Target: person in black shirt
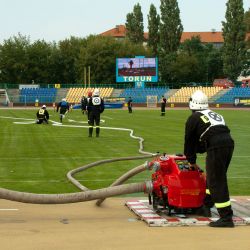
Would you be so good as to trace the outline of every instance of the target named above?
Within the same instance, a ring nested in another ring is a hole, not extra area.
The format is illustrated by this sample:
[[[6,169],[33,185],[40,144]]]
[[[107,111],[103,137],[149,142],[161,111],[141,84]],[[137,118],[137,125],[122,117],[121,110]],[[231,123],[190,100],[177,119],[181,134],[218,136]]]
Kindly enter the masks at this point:
[[[90,120],[90,113],[91,107],[87,104],[89,104],[89,101],[92,96],[92,92],[88,92],[88,96],[86,100],[86,111],[88,118],[88,124]]]
[[[161,104],[161,116],[165,116],[165,112],[166,104],[167,101],[165,97],[163,96],[162,95]]]
[[[132,103],[133,101],[131,97],[129,97],[127,104],[129,113],[132,113]]]
[[[191,116],[187,119],[185,129],[185,134],[184,153],[192,167],[198,168],[196,163],[197,153],[207,153],[206,160],[206,167],[207,183],[206,196],[204,202],[204,209],[210,212],[210,208],[214,206],[217,208],[220,218],[216,221],[208,223],[210,227],[235,227],[232,219],[233,213],[231,206],[227,181],[227,172],[232,156],[234,149],[234,142],[231,137],[229,128],[226,125],[223,116],[212,111],[208,108],[208,98],[202,91],[198,90],[191,96],[189,103],[189,107],[192,111]]]
[[[93,93],[93,96],[89,98],[88,105],[87,103],[87,108],[89,116],[89,137],[92,137],[93,129],[95,123],[96,129],[96,137],[99,137],[100,131],[100,115],[104,110],[104,103],[103,99],[99,96],[99,89],[95,89]]]
[[[84,95],[81,100],[81,106],[82,114],[85,114],[87,105],[87,99]]]
[[[69,110],[69,104],[66,100],[66,98],[63,98],[61,102],[58,103],[57,108],[57,113],[60,108],[60,121],[62,124],[62,121],[66,114]]]
[[[46,109],[46,105],[43,105],[37,112],[36,114],[37,118],[37,119],[36,123],[39,124],[45,123],[48,124],[49,116],[49,114],[47,110]]]

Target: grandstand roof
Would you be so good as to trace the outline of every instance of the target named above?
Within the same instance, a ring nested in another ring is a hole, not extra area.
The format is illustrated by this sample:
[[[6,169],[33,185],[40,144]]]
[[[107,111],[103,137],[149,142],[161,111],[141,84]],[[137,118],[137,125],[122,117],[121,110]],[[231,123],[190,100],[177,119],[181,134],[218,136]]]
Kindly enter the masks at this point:
[[[191,38],[192,37],[199,36],[201,40],[201,42],[206,43],[223,43],[224,41],[221,31],[213,31],[213,30],[209,32],[184,32],[182,33],[181,42]],[[125,38],[126,30],[126,29],[125,25],[116,25],[116,27],[112,29],[106,31],[100,34],[100,35],[105,36],[111,36],[117,38]],[[149,39],[148,38],[148,34],[146,31],[144,34],[145,40]],[[247,39],[250,39],[250,33],[247,34]]]

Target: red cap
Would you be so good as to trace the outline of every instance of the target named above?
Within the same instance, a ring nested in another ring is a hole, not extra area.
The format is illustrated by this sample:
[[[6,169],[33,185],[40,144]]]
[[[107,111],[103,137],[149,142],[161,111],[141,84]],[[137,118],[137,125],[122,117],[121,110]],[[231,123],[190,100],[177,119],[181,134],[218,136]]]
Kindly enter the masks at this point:
[[[88,97],[91,97],[92,96],[92,92],[88,92]]]

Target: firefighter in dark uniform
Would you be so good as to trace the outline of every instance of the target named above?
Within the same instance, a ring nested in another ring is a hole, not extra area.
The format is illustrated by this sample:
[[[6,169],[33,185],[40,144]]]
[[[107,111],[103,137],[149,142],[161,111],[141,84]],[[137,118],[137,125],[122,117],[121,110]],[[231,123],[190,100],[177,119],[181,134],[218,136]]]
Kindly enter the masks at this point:
[[[161,104],[161,116],[165,116],[165,112],[166,104],[167,101],[165,97],[163,96],[162,95]]]
[[[66,100],[66,98],[63,98],[61,102],[58,103],[57,108],[57,112],[59,111],[60,115],[60,121],[62,124],[62,121],[65,116],[65,115],[69,110],[69,104]],[[59,110],[60,109],[60,112]]]
[[[127,104],[129,113],[132,113],[132,103],[133,101],[131,97],[129,97]]]
[[[48,124],[49,116],[49,114],[47,110],[46,109],[46,105],[43,105],[37,112],[36,114],[37,118],[37,119],[36,123],[39,124],[45,123]]]
[[[97,89],[95,89],[91,98],[90,96],[88,103],[87,108],[89,115],[89,137],[92,137],[94,124],[95,124],[96,128],[96,137],[99,137],[100,131],[100,115],[104,110],[104,103],[103,99],[99,96],[99,90]]]
[[[87,99],[84,95],[81,100],[81,106],[82,114],[85,114],[87,106]]]
[[[89,100],[92,95],[92,92],[88,92],[87,97],[83,96],[81,100],[81,107],[83,115],[85,113],[87,114],[88,113],[87,108]]]
[[[229,128],[225,124],[223,116],[212,111],[208,107],[208,98],[202,91],[198,90],[191,96],[189,103],[189,107],[192,111],[191,115],[187,120],[185,130],[185,134],[184,153],[192,167],[197,168],[196,161],[196,153],[207,153],[206,160],[206,166],[207,184],[206,195],[203,208],[209,212],[211,207],[215,206],[217,208],[220,218],[216,221],[208,223],[210,227],[235,227],[232,219],[233,213],[231,206],[227,181],[227,172],[232,156],[234,149],[234,142],[231,137]]]

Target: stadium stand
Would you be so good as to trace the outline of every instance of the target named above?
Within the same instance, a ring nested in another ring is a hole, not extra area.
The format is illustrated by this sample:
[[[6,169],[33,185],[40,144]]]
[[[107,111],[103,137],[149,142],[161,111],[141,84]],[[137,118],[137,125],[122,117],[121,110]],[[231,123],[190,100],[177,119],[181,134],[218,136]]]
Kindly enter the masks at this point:
[[[33,103],[38,99],[40,103],[50,103],[54,102],[56,97],[57,91],[57,89],[53,88],[22,88],[19,93],[20,95],[20,102],[23,103]]]
[[[168,91],[169,91],[169,88],[155,88],[151,87],[153,88],[146,88],[142,89],[138,88],[127,88],[122,92],[121,92],[119,97],[122,97],[128,99],[128,97],[131,97],[133,99],[133,103],[146,103],[147,101],[147,96],[157,96],[158,101],[160,99],[162,95],[166,96]]]
[[[216,101],[218,103],[234,103],[234,98],[239,97],[250,97],[250,88],[246,88],[234,87],[228,91],[223,95],[219,97]]]
[[[208,97],[209,99],[211,98],[219,92],[223,90],[223,87],[183,87],[177,91],[174,95],[168,98],[167,102],[174,103],[188,103],[190,97],[193,93],[194,91],[198,90],[198,89],[203,91]]]
[[[94,90],[94,88],[70,88],[68,92],[67,93],[66,98],[69,103],[80,103],[83,96],[87,96],[88,94],[88,92],[93,92]],[[114,88],[99,88],[100,92],[100,96],[103,98],[106,97],[110,97],[112,95],[113,89]]]

